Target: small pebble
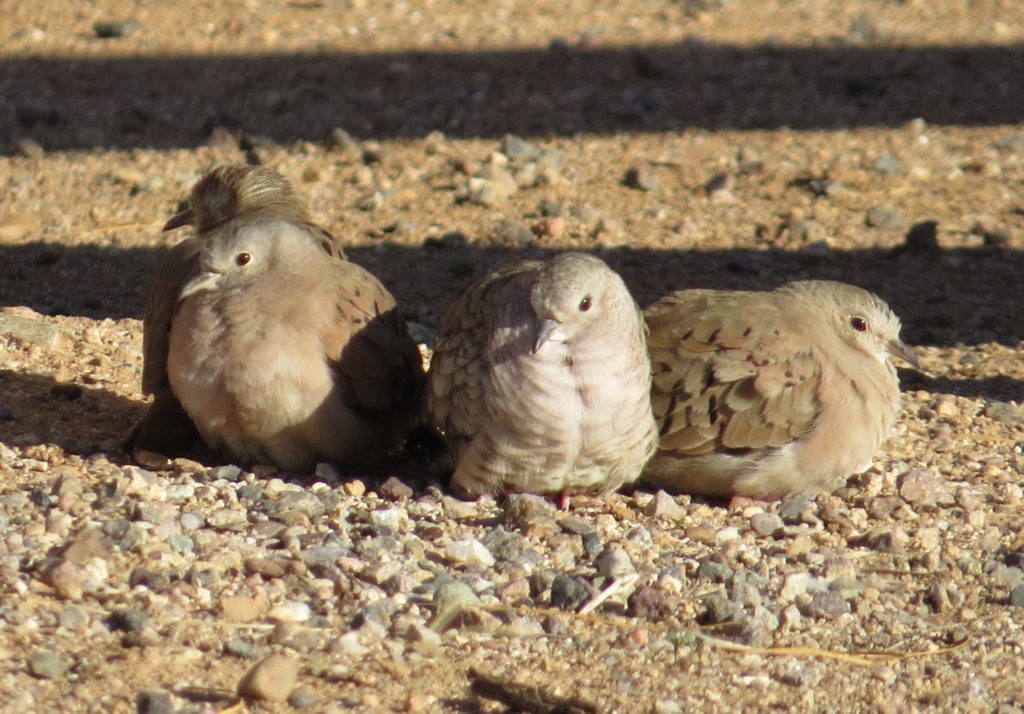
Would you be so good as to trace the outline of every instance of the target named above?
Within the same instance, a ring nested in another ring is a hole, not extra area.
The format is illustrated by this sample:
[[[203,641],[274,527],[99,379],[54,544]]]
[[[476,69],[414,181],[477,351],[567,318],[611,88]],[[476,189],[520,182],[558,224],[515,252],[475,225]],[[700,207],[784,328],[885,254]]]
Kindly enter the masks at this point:
[[[648,192],[657,191],[660,187],[660,181],[654,171],[653,167],[647,164],[642,164],[631,168],[626,173],[622,183],[628,187]]]
[[[52,651],[46,650],[37,650],[30,655],[28,662],[29,669],[33,675],[43,679],[53,679],[61,677],[68,671],[69,666],[62,658]]]
[[[445,548],[445,556],[450,562],[487,567],[492,566],[495,562],[494,557],[482,543],[475,539],[465,539],[450,542]]]
[[[590,596],[590,590],[581,580],[559,573],[551,584],[550,599],[551,605],[560,609],[568,611],[576,611]]]
[[[250,669],[239,682],[237,690],[240,695],[270,702],[282,702],[286,701],[294,688],[297,680],[298,670],[298,661],[284,655],[272,654],[261,660]]]
[[[298,601],[290,600],[273,607],[267,614],[268,619],[273,622],[284,623],[303,623],[309,620],[311,615],[311,611],[308,604]]]

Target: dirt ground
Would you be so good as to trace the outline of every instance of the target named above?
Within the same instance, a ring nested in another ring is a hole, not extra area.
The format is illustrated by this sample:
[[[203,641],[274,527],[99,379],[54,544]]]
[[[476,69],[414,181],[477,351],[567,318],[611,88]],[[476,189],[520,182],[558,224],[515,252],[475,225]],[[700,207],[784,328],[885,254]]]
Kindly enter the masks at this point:
[[[0,16],[0,691],[5,711],[638,711],[1023,711],[1024,707],[1024,129],[1024,4],[1013,0],[492,0],[488,2],[328,0],[193,2],[7,2]],[[242,161],[268,164],[292,180],[318,222],[345,240],[350,258],[377,274],[394,293],[418,337],[428,347],[447,306],[477,275],[507,260],[567,249],[593,251],[622,273],[641,306],[682,287],[765,288],[804,276],[845,280],[881,293],[903,319],[905,341],[918,348],[929,373],[902,372],[905,412],[874,466],[832,495],[734,510],[721,503],[644,491],[578,501],[567,514],[521,513],[493,500],[459,503],[445,490],[443,462],[414,455],[393,465],[402,489],[365,475],[322,472],[295,485],[271,472],[224,472],[203,453],[158,472],[133,467],[120,444],[147,405],[141,390],[141,321],[153,268],[178,235],[159,232],[195,180],[215,164]],[[286,653],[298,666],[298,682],[287,703],[235,699],[236,683],[255,661],[271,653]],[[450,582],[473,592],[455,622],[445,619]]]

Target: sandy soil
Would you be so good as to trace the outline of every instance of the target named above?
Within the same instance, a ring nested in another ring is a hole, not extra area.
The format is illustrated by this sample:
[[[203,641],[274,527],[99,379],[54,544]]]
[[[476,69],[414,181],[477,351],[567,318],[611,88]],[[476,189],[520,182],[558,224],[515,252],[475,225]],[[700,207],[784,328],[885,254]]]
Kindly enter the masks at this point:
[[[400,2],[349,0],[199,3],[110,0],[85,4],[52,1],[7,3],[0,26],[0,511],[0,707],[10,711],[218,711],[235,705],[235,684],[253,662],[270,653],[287,653],[298,665],[298,686],[286,705],[248,700],[251,710],[472,711],[537,711],[1021,711],[1024,707],[1024,353],[1024,201],[1023,4],[1010,0],[767,0]],[[722,503],[636,492],[580,502],[567,514],[519,513],[503,504],[455,502],[445,490],[443,464],[421,456],[394,464],[411,494],[362,475],[324,472],[295,486],[268,472],[220,472],[201,454],[160,473],[134,468],[119,444],[146,407],[140,387],[141,319],[153,267],[176,236],[159,232],[195,179],[217,163],[249,160],[271,165],[294,181],[318,221],[347,242],[350,257],[383,278],[428,346],[446,307],[475,276],[503,261],[569,248],[595,251],[622,273],[641,305],[683,286],[767,288],[800,276],[846,280],[880,292],[904,320],[904,339],[920,349],[929,374],[902,373],[907,409],[874,468],[831,496],[731,511]],[[444,583],[461,582],[475,597],[456,622],[444,621]],[[582,587],[579,603],[564,604],[565,577]],[[579,611],[610,587],[611,597],[588,614]]]

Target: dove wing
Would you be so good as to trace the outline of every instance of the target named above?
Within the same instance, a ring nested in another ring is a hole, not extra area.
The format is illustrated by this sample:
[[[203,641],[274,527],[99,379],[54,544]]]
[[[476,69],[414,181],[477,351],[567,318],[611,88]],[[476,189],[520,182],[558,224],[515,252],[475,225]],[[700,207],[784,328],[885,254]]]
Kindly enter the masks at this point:
[[[324,348],[343,402],[358,413],[381,417],[411,415],[417,410],[424,378],[420,353],[397,309],[395,299],[376,277],[356,264],[338,259],[335,266],[334,305],[335,314],[329,331],[324,336]]]
[[[426,408],[430,417],[441,430],[457,456],[479,431],[487,416],[486,393],[491,376],[488,352],[494,319],[507,300],[509,283],[539,269],[542,264],[536,261],[525,261],[501,267],[500,271],[488,274],[470,286],[447,312],[435,345],[428,378]],[[528,299],[528,291],[523,297]]]
[[[811,430],[819,410],[818,389],[821,382],[821,367],[812,348],[813,326],[800,324],[784,312],[770,293],[748,293],[689,290],[667,296],[646,311],[653,375],[652,406],[660,428],[660,451],[685,457],[723,451],[737,453],[784,445]]]
[[[167,362],[171,325],[178,308],[179,295],[186,282],[198,272],[200,243],[193,239],[186,239],[173,247],[160,263],[154,276],[143,324],[143,365],[142,382],[143,392],[148,395],[153,394],[167,382]]]

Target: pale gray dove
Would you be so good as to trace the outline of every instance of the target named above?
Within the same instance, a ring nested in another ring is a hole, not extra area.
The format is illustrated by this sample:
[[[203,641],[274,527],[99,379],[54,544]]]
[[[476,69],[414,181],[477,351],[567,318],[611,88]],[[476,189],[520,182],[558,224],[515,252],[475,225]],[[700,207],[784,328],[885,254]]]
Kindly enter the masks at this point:
[[[707,496],[769,498],[822,490],[866,468],[893,428],[902,403],[896,370],[889,358],[895,355],[920,368],[917,355],[899,339],[900,321],[882,299],[858,287],[831,281],[797,281],[768,292],[685,290],[667,296],[646,310],[653,375],[652,406],[660,427],[660,449],[645,471],[643,481],[669,490]]]
[[[467,494],[522,492],[562,495],[609,492],[635,480],[656,448],[657,430],[649,405],[650,375],[641,313],[620,277],[597,257],[567,252],[543,262],[529,261],[507,265],[475,282],[446,314],[428,374],[425,407],[444,435],[456,462],[452,485]]]
[[[245,463],[270,463],[289,472],[306,472],[322,460],[345,466],[367,464],[401,442],[417,418],[424,377],[419,352],[397,310],[394,298],[372,274],[347,259],[332,235],[312,224],[287,181],[271,169],[228,165],[214,170],[192,188],[188,208],[169,220],[164,230],[194,224],[197,236],[174,247],[155,276],[144,325],[143,391],[154,394],[154,405],[130,438],[135,453],[180,453],[197,431],[212,448],[224,450]]]

